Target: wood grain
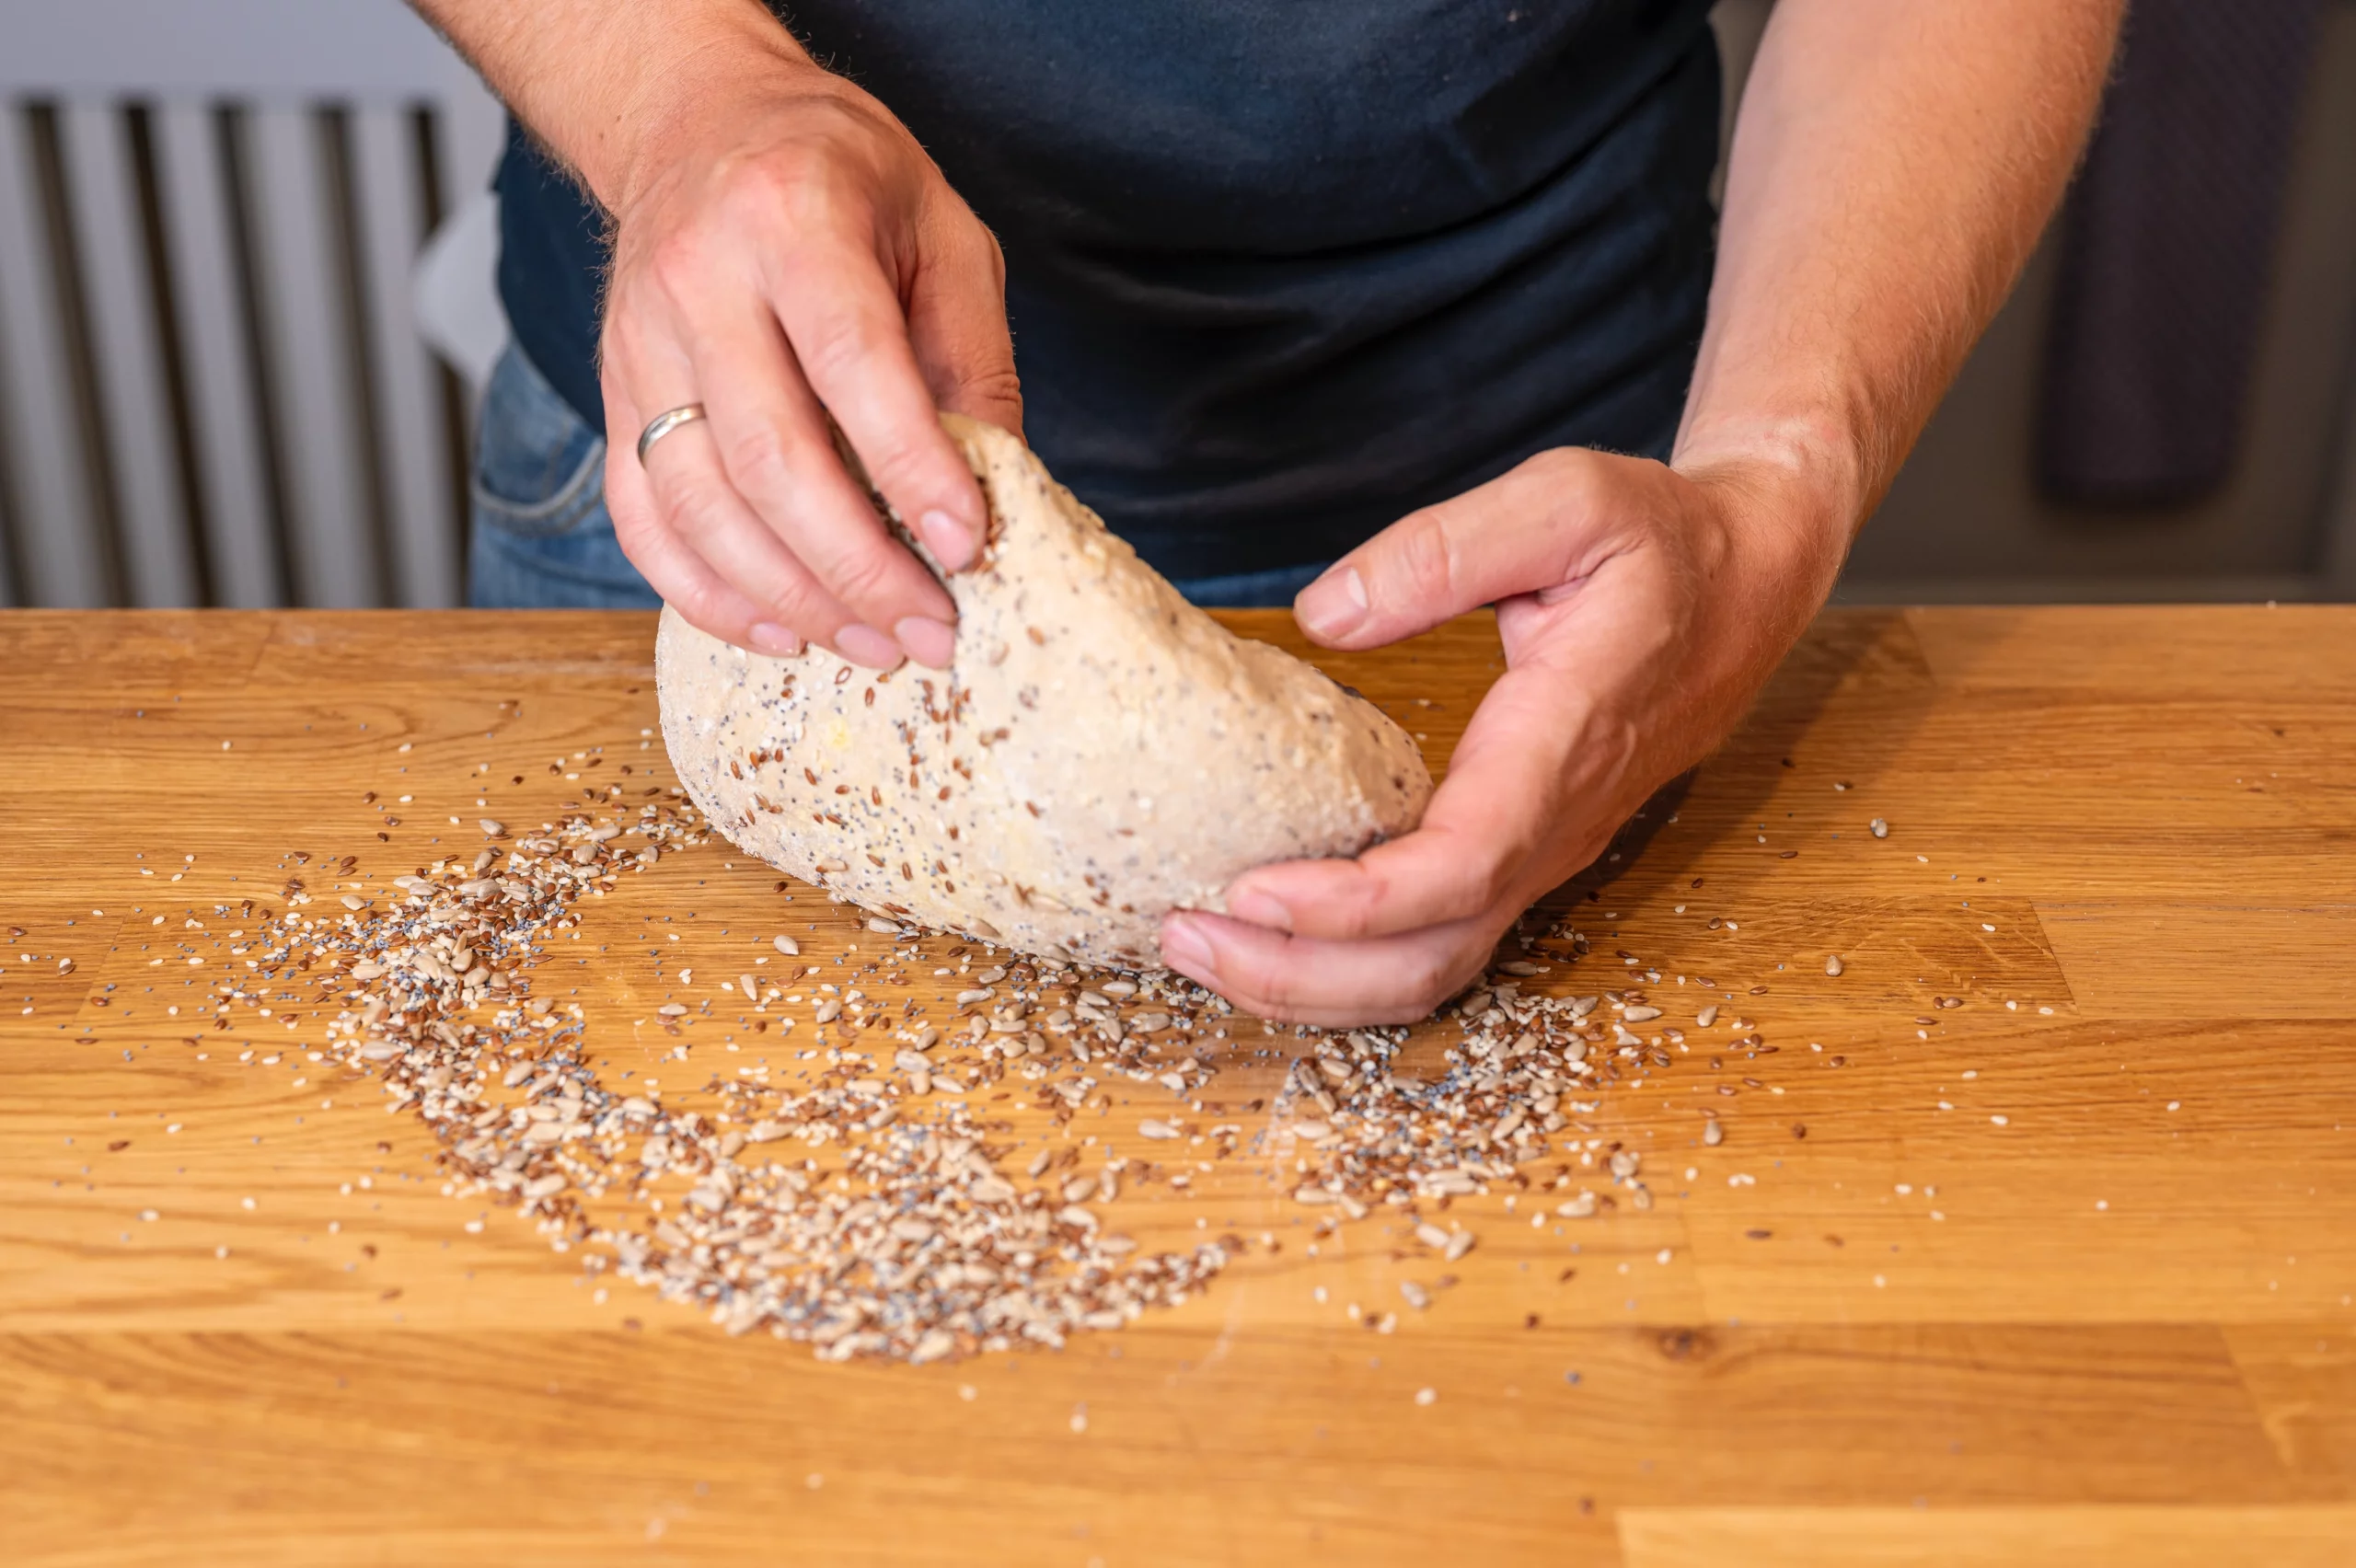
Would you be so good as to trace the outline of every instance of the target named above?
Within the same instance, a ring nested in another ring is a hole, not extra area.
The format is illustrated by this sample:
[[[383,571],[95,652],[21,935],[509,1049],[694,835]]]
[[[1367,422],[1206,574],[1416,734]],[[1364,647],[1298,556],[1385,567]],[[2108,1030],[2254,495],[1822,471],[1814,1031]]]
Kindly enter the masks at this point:
[[[2345,1562],[2351,1535],[2356,1535],[2356,1510],[2345,1506],[2268,1507],[2062,1506],[1928,1510],[1791,1508],[1629,1509],[1620,1516],[1628,1568],[1691,1568],[1738,1559],[1762,1568],[2072,1568],[2096,1562],[2112,1568],[2206,1568],[2222,1562],[2264,1562],[2270,1568],[2333,1568]]]
[[[799,1345],[727,1336],[629,1286],[601,1291],[508,1211],[444,1197],[425,1131],[306,1059],[307,1015],[211,1021],[195,1001],[278,895],[291,854],[352,856],[364,888],[476,839],[475,815],[534,821],[610,779],[637,793],[672,782],[653,728],[652,618],[627,615],[141,614],[0,616],[0,802],[10,833],[0,860],[0,1561],[20,1564],[698,1562],[1149,1564],[1287,1562],[1736,1563],[2356,1562],[2356,995],[2348,961],[2356,879],[2356,611],[2248,608],[1828,613],[1691,790],[1555,900],[1594,940],[1590,957],[1544,983],[1595,989],[1635,954],[1693,1043],[1668,1070],[1607,1095],[1591,1124],[1646,1154],[1658,1206],[1576,1222],[1466,1198],[1450,1212],[1483,1237],[1428,1312],[1405,1310],[1397,1286],[1435,1274],[1386,1214],[1315,1239],[1271,1167],[1218,1161],[1191,1193],[1126,1193],[1117,1222],[1150,1246],[1218,1228],[1267,1237],[1195,1301],[1065,1350],[922,1367],[818,1365]],[[843,910],[716,844],[623,881],[549,957],[546,982],[583,1005],[599,1070],[700,1079],[774,1047],[699,1025],[686,1064],[648,1015],[671,994],[707,995],[790,928],[823,966],[861,940]],[[1493,625],[1476,617],[1393,651],[1319,660],[1419,732],[1440,765],[1498,663]],[[1284,1055],[1242,1021],[1218,1091],[1240,1103],[1274,1090]],[[1776,1051],[1745,1060],[1692,1021],[1704,978]],[[1095,1130],[1115,1139],[1169,1097],[1138,1085]],[[1240,615],[1240,628],[1306,652],[1283,617]],[[1011,1113],[1019,1143],[1058,1136],[1030,1111]]]

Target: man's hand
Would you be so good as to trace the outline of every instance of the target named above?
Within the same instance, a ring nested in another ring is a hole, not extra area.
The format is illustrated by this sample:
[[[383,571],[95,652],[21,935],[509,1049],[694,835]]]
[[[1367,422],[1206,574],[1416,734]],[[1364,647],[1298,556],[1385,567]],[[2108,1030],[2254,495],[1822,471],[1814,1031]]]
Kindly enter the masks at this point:
[[[1314,640],[1343,650],[1379,647],[1494,601],[1508,668],[1483,700],[1418,830],[1350,860],[1296,861],[1253,870],[1228,889],[1229,917],[1196,911],[1172,915],[1162,928],[1168,963],[1259,1015],[1335,1026],[1420,1019],[1481,971],[1500,935],[1532,901],[1590,861],[1656,786],[1703,755],[1731,727],[1827,593],[1847,539],[1845,521],[1807,508],[1788,474],[1765,462],[1685,475],[1656,462],[1568,449],[1547,452],[1461,497],[1410,515],[1339,562],[1300,594],[1295,612]]]
[[[1311,638],[1338,648],[1371,648],[1495,601],[1510,668],[1484,700],[1419,830],[1351,861],[1295,862],[1250,871],[1227,891],[1230,917],[1181,913],[1164,924],[1165,961],[1262,1015],[1333,1024],[1419,1018],[1480,970],[1498,936],[1528,904],[1592,859],[1650,791],[1698,759],[1726,733],[1828,594],[1840,560],[2017,271],[2060,195],[2098,97],[2123,0],[1778,0],[1747,86],[1734,138],[1708,319],[1671,467],[1574,450],[1544,453],[1489,485],[1401,521],[1303,592],[1296,611]]]
[[[831,411],[883,494],[948,571],[971,562],[987,520],[977,483],[936,420],[936,405],[1020,431],[1021,417],[997,245],[907,131],[869,96],[812,69],[704,107],[662,139],[643,179],[621,199],[601,374],[610,434],[606,490],[620,543],[665,601],[700,628],[758,651],[785,654],[816,641],[860,663],[887,668],[906,654],[936,668],[950,663],[955,610],[946,590],[886,530],[836,453],[826,419]],[[664,436],[640,464],[632,438],[657,413],[701,401],[708,417]]]
[[[971,564],[987,520],[979,487],[935,417],[939,408],[1022,431],[999,247],[909,133],[874,98],[814,64],[771,14],[751,0],[672,0],[619,7],[572,0],[417,0],[588,187],[614,219],[616,245],[600,356],[608,444],[606,494],[622,548],[665,601],[703,629],[756,651],[789,654],[814,641],[867,666],[949,663],[955,607],[941,582],[889,534],[836,453],[830,413],[881,492],[947,571]],[[639,462],[637,436],[660,413],[699,402],[706,418],[675,428]]]

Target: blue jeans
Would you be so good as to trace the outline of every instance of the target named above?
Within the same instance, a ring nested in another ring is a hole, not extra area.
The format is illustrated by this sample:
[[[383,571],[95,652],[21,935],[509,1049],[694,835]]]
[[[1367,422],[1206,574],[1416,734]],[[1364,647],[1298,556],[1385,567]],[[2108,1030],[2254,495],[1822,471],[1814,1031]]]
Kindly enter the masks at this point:
[[[653,608],[662,602],[619,548],[603,493],[604,442],[512,344],[498,362],[483,398],[472,487],[472,532],[468,566],[468,603],[478,608]],[[1184,580],[1174,584],[1197,605],[1230,607],[1288,605],[1297,593],[1325,569],[1320,564]]]

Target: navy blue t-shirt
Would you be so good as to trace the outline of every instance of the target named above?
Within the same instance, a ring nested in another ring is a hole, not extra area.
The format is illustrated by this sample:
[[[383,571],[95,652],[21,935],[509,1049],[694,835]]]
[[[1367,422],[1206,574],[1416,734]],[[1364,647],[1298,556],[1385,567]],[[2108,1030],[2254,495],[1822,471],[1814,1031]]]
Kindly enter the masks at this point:
[[[1414,508],[1459,492],[1553,444],[1666,455],[1702,329],[1715,221],[1706,189],[1716,154],[1719,76],[1706,0],[797,0],[791,24],[815,57],[869,89],[907,125],[1002,244],[1028,438],[1053,471],[1166,574],[1188,576],[1266,570],[1332,559]],[[502,167],[502,292],[521,348],[583,417],[603,425],[595,366],[603,218],[517,134]]]

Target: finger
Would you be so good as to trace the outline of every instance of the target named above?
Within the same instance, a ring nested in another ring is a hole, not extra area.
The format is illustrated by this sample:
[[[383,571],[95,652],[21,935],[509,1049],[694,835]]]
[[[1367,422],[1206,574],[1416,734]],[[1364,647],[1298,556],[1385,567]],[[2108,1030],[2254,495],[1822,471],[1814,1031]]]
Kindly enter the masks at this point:
[[[726,482],[775,539],[816,578],[850,623],[809,632],[835,647],[864,649],[859,662],[873,663],[887,642],[938,668],[947,663],[953,647],[954,602],[935,577],[889,533],[865,492],[849,475],[826,427],[825,415],[788,349],[780,329],[756,296],[747,295],[737,309],[705,314],[687,325],[697,386],[702,388],[711,446]]]
[[[733,644],[773,656],[789,656],[802,652],[804,640],[720,578],[663,525],[646,479],[632,452],[617,453],[609,444],[606,467],[606,502],[623,552],[664,602],[700,629]],[[632,429],[637,411],[608,377],[605,388],[605,406],[613,428]]]
[[[867,626],[830,594],[779,536],[753,513],[730,482],[704,421],[679,428],[650,452],[645,467],[658,516],[670,534],[687,547],[716,575],[768,611],[771,619],[807,640],[822,643],[854,663],[875,668],[893,668],[903,661],[901,644]]]
[[[852,244],[812,242],[780,261],[768,296],[811,390],[832,414],[880,493],[948,570],[969,563],[980,548],[987,514],[977,479],[939,422],[937,406],[916,358],[899,294],[873,254]]]
[[[1205,912],[1184,911],[1164,918],[1162,943],[1164,963],[1225,997],[1241,1009],[1265,1018],[1332,1027],[1410,1022],[1422,1019],[1479,973],[1509,916],[1494,915],[1369,941],[1337,942],[1288,935]]]
[[[960,202],[953,212],[936,215],[928,224],[929,238],[908,303],[907,322],[918,366],[939,407],[1022,434],[1022,404],[1005,309],[1003,257],[996,240]]]
[[[1628,745],[1593,735],[1586,720],[1588,696],[1562,672],[1542,666],[1507,672],[1483,700],[1417,829],[1354,858],[1279,862],[1247,871],[1226,890],[1227,909],[1239,919],[1311,938],[1347,940],[1398,934],[1470,917],[1523,892],[1535,895],[1555,859],[1585,839],[1609,836],[1564,809],[1565,800],[1606,801],[1612,798],[1613,758],[1626,756]]]
[[[1660,465],[1581,450],[1559,449],[1539,455],[1489,483],[1408,515],[1345,556],[1296,596],[1296,617],[1312,640],[1337,648],[1368,648],[1414,636],[1472,608],[1586,576],[1608,555],[1632,493]]]

